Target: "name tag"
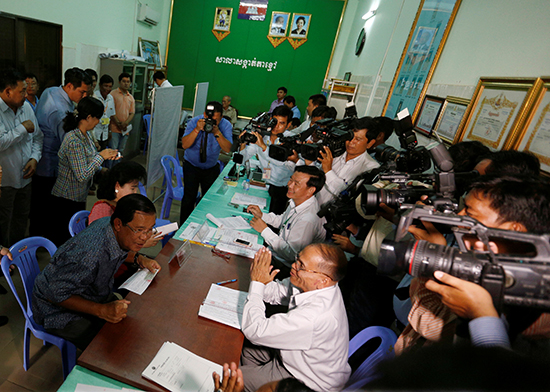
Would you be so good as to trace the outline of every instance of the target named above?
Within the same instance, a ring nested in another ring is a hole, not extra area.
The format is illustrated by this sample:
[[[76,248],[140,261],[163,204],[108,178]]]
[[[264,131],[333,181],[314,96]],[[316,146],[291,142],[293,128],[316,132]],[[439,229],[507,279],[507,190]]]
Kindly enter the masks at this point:
[[[267,167],[269,168],[264,168],[264,171],[262,175],[262,179],[266,180],[270,179],[271,175],[271,168]]]
[[[111,120],[107,117],[102,117],[100,121],[101,121],[101,125],[109,125],[110,121]]]

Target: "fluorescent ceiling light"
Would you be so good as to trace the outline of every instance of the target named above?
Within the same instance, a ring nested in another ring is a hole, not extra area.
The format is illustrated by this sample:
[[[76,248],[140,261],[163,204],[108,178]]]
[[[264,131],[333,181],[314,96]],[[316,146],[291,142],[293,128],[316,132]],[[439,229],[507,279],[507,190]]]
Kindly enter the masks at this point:
[[[376,15],[376,10],[371,10],[363,15],[362,18],[364,20],[368,20]]]

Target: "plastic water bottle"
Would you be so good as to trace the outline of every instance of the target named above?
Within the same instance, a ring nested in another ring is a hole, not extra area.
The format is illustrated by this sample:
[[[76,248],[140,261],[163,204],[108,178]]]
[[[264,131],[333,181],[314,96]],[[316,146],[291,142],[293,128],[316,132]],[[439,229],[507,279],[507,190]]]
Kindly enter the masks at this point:
[[[243,181],[243,188],[246,192],[249,191],[250,187],[250,181],[249,179],[245,179],[247,180]]]

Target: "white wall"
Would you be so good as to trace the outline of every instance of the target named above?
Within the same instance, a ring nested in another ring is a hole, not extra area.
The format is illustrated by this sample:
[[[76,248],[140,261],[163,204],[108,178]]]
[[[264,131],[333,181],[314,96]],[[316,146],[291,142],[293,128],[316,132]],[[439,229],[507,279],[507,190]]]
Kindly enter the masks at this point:
[[[99,61],[96,55],[101,52],[126,50],[137,55],[139,37],[146,39],[160,42],[163,61],[166,46],[171,0],[141,0],[141,3],[146,4],[161,14],[161,22],[155,26],[150,26],[136,21],[139,0],[0,0],[0,11],[26,17],[63,25],[63,70],[75,66],[99,70]]]
[[[548,46],[550,35],[550,0],[463,0],[427,92],[444,97],[449,94],[470,99],[480,76],[496,76],[513,77],[550,75],[550,53]],[[420,1],[416,0],[349,0],[343,23],[352,27],[341,31],[335,51],[339,58],[334,58],[328,76],[342,78],[345,72],[353,72],[352,80],[365,84],[361,88],[362,95],[358,99],[358,111],[361,116],[372,91],[372,86],[379,69],[383,63],[376,102],[367,115],[380,115],[384,101],[395,72]],[[362,54],[358,57],[354,55],[355,42],[363,23],[366,27],[367,39]],[[377,7],[377,15],[365,23],[361,18],[364,13]],[[389,46],[388,53],[384,64],[384,53]],[[395,22],[398,26],[391,39]]]

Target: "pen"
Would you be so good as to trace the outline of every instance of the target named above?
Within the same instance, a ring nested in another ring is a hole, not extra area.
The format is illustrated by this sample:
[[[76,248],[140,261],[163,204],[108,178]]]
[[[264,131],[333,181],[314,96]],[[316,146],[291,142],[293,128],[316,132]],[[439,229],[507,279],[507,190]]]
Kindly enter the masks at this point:
[[[235,282],[238,280],[236,279],[230,279],[232,280],[220,281],[222,282],[217,282],[216,285],[222,285]]]

